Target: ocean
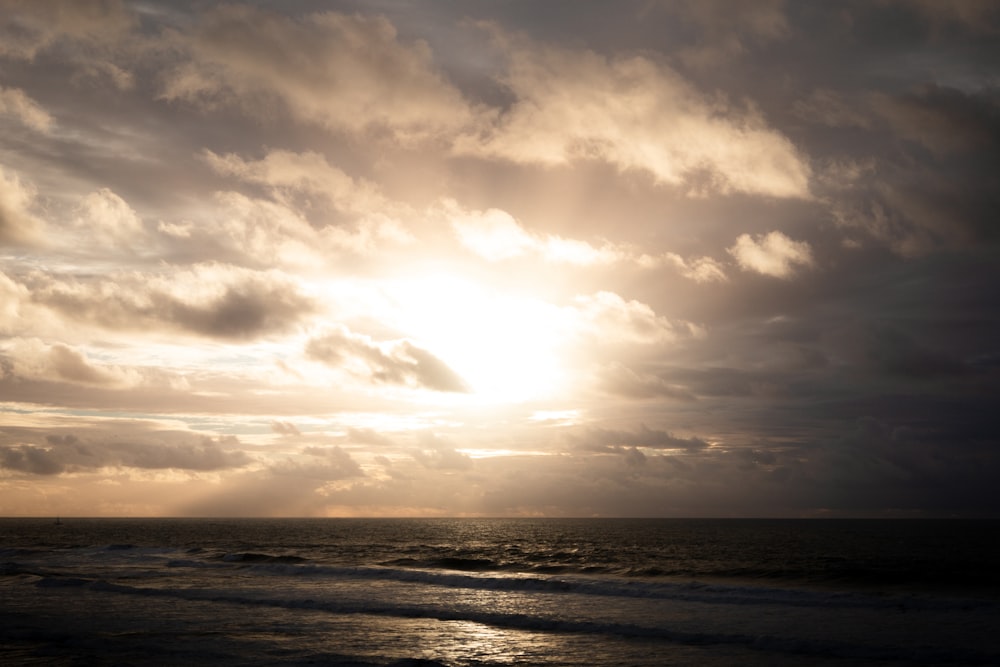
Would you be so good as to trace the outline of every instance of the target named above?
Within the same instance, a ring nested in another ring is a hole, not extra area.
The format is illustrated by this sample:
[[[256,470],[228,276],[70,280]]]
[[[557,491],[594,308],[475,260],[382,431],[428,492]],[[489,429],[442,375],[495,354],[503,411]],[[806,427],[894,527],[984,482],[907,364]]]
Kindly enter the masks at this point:
[[[0,519],[0,665],[310,665],[401,666],[586,665],[1000,665],[1000,522],[945,520],[308,519],[62,519]]]

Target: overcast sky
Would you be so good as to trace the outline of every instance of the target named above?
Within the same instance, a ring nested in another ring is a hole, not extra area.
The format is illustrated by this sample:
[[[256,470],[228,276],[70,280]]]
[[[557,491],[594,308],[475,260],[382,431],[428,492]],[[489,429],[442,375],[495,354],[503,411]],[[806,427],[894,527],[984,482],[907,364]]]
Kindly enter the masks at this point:
[[[0,515],[507,516],[1000,516],[1000,263],[1000,4],[988,1],[588,1],[101,2],[0,0]]]

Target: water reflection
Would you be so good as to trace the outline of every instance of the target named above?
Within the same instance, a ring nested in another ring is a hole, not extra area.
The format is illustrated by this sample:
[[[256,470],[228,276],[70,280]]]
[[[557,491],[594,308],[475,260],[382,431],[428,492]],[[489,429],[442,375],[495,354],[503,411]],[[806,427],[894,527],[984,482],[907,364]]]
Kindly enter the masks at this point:
[[[463,620],[445,622],[436,626],[435,631],[439,636],[435,658],[447,664],[471,664],[484,663],[501,665],[506,664],[520,664],[544,662],[560,652],[554,644],[562,643],[558,637],[547,633],[514,631]]]

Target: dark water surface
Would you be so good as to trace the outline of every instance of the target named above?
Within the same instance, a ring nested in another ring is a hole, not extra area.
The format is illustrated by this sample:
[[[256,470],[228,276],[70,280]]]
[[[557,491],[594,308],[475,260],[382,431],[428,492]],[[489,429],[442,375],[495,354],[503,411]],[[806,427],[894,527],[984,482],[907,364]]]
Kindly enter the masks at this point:
[[[0,664],[437,665],[931,665],[1000,664],[1000,521],[857,520],[267,519],[67,519],[59,526],[50,519],[0,519]]]

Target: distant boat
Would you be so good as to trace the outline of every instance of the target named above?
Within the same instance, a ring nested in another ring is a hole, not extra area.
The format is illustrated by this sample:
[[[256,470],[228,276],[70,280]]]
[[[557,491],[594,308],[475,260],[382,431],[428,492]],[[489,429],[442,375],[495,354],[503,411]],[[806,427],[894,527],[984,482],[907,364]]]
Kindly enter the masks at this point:
[[[63,525],[63,523],[59,517],[57,517],[54,523],[56,525]]]

